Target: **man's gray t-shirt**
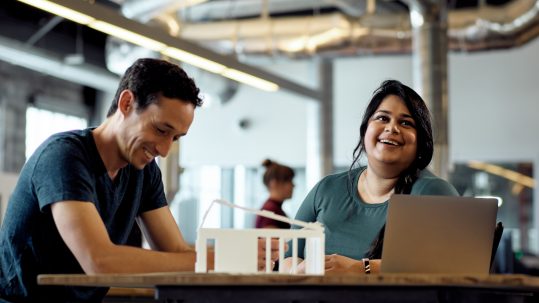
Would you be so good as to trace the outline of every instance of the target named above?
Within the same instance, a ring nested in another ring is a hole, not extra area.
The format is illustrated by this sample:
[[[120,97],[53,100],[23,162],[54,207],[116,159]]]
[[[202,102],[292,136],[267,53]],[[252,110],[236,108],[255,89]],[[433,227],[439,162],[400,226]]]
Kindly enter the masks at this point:
[[[359,177],[365,166],[351,170],[352,182],[350,180],[348,172],[339,173],[325,177],[312,189],[304,200],[297,213],[295,218],[307,222],[313,222],[317,221],[323,224],[325,228],[325,255],[337,254],[356,259],[362,259],[368,251],[373,241],[385,223],[387,211],[388,202],[373,204],[365,203],[358,194],[357,187]],[[444,180],[435,176],[427,170],[423,170],[413,185],[410,195],[458,195],[456,189],[450,184]],[[304,259],[304,251],[305,241],[301,239],[298,243],[298,256]],[[291,250],[289,249],[286,256],[291,256]],[[297,225],[292,228],[299,228]]]
[[[61,201],[85,201],[94,204],[107,230],[112,242],[116,244],[125,244],[137,216],[146,211],[159,208],[167,205],[163,189],[160,171],[155,162],[151,162],[142,171],[128,165],[119,171],[113,182],[109,176],[98,151],[90,129],[66,132],[54,135],[45,141],[28,160],[21,172],[18,182],[10,199],[0,234],[0,296],[15,301],[39,301],[44,299],[57,302],[80,301],[101,301],[107,290],[106,288],[94,288],[37,286],[37,274],[59,274],[84,273],[79,264],[60,236],[52,217],[49,205]]]

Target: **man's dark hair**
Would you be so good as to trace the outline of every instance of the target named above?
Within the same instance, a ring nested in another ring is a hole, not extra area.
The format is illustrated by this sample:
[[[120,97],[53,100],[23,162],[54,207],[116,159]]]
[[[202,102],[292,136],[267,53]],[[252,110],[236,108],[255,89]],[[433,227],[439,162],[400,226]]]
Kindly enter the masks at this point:
[[[117,91],[107,114],[107,118],[116,112],[118,105],[118,100],[122,91],[127,89],[133,92],[137,106],[137,111],[142,111],[149,105],[157,102],[159,96],[176,99],[191,103],[196,107],[202,106],[202,100],[199,96],[200,90],[195,84],[193,79],[188,76],[182,68],[177,65],[164,60],[148,58],[143,58],[136,61],[127,69],[121,80]]]

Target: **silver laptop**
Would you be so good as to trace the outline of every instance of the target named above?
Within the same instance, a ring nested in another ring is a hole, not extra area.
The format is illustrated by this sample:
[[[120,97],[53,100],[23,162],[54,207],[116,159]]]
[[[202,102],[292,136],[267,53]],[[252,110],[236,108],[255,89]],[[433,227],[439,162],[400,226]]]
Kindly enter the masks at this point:
[[[488,274],[490,266],[497,212],[497,201],[493,199],[441,196],[427,196],[393,195],[389,202],[382,256],[381,273],[432,273],[455,274]]]

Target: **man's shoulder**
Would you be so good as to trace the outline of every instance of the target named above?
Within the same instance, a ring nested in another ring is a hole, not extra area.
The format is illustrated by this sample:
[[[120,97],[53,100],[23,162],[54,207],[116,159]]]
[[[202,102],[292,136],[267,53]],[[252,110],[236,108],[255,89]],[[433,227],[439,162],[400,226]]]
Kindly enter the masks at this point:
[[[46,148],[51,146],[55,146],[61,148],[72,146],[84,145],[88,144],[88,143],[91,138],[91,131],[88,129],[81,130],[72,130],[53,134],[44,141],[37,150]]]
[[[28,160],[29,163],[43,163],[43,161],[49,162],[62,161],[71,161],[82,156],[84,158],[88,158],[94,148],[92,148],[92,144],[91,131],[87,129],[85,130],[76,130],[58,133],[52,135],[43,142],[34,152]]]
[[[63,141],[70,142],[68,141],[76,142],[81,141],[85,142],[90,139],[91,139],[92,134],[91,129],[82,129],[80,130],[73,130],[61,132],[51,135],[48,140],[55,142],[62,141]]]

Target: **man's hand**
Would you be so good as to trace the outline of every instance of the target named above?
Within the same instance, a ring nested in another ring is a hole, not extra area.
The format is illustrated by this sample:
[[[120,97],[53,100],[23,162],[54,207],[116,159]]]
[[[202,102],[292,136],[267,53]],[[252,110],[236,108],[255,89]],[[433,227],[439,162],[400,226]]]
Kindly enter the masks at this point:
[[[338,272],[355,271],[360,272],[362,266],[362,262],[357,260],[336,254],[330,255],[325,255],[325,272]]]
[[[266,271],[266,239],[261,237],[258,241],[258,271]],[[271,239],[271,241],[269,249],[271,249],[270,258],[271,259],[270,264],[272,270],[275,265],[275,261],[277,261],[279,257],[279,239]],[[284,246],[284,252],[288,251],[288,245],[285,241]]]

